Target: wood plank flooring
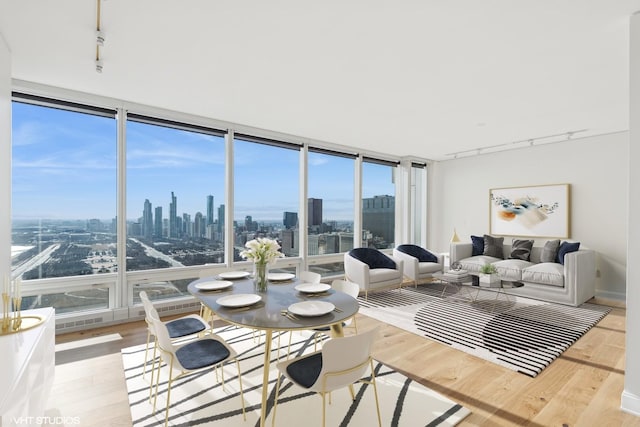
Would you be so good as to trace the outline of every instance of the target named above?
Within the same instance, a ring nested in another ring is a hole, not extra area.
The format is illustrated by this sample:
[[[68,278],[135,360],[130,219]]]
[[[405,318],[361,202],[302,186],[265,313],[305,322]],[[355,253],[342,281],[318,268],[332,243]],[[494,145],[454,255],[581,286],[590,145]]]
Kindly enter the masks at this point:
[[[380,326],[380,336],[374,351],[374,357],[470,409],[472,413],[459,426],[640,426],[640,418],[619,410],[624,383],[625,335],[625,308],[618,305],[600,322],[535,378],[531,378],[359,314],[356,322],[360,331]],[[115,333],[122,335],[120,339],[57,352],[55,381],[47,415],[67,417],[67,425],[95,426],[131,426],[120,349],[146,342],[146,323],[141,321],[56,336],[56,343],[82,343],[85,338],[105,337]],[[609,301],[594,302],[611,304]]]

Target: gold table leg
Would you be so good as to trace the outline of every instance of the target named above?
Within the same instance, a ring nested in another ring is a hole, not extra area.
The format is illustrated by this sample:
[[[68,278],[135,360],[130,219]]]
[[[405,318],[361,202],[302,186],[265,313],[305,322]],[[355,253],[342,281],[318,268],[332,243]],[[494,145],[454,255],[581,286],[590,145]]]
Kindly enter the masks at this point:
[[[270,360],[270,356],[272,341],[272,330],[268,329],[265,332],[264,364],[263,373],[263,381],[262,394],[261,409],[260,426],[263,427],[265,426],[266,411],[267,405],[268,390],[269,374]]]

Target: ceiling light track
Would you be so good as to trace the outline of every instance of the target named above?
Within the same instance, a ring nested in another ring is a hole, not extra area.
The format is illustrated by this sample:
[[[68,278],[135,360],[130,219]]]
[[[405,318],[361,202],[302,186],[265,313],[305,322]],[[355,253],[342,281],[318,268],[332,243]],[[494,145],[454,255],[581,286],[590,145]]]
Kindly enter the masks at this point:
[[[562,133],[554,134],[514,141],[507,143],[481,147],[462,151],[445,154],[445,156],[453,157],[453,159],[490,152],[495,152],[518,148],[522,148],[528,146],[540,145],[548,143],[559,142],[572,139],[575,134],[587,131],[589,129],[582,129],[578,130],[573,130]]]
[[[102,60],[100,55],[101,51],[101,47],[104,47],[105,38],[104,34],[101,29],[101,0],[96,0],[97,4],[96,22],[96,53],[95,58],[96,72],[101,73],[103,69],[103,65]]]

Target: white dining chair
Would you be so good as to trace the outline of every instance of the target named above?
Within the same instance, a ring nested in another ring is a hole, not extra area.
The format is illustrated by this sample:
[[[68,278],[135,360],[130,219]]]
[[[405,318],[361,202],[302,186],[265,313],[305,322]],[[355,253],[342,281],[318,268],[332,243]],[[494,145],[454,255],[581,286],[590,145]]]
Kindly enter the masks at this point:
[[[359,286],[355,283],[340,279],[336,279],[332,281],[331,288],[337,291],[345,293],[357,300],[360,290]],[[313,329],[314,333],[314,350],[317,350],[318,339],[321,334],[329,335],[331,330],[329,326]],[[355,316],[354,316],[343,321],[342,324],[343,328],[353,326],[357,335],[357,326]]]
[[[373,361],[371,354],[373,344],[378,332],[378,327],[364,333],[341,338],[334,338],[327,341],[321,350],[289,360],[281,362],[276,365],[279,372],[276,388],[273,410],[272,426],[275,426],[276,413],[281,383],[281,377],[284,376],[295,384],[307,390],[319,393],[322,398],[322,426],[326,425],[326,395],[335,390],[349,386],[358,381],[372,385],[375,399],[379,426],[381,427],[381,419]],[[362,376],[370,369],[370,380]],[[356,400],[353,390],[350,386],[351,399]]]
[[[168,425],[172,383],[184,375],[211,368],[217,369],[230,361],[235,361],[238,375],[239,387],[239,392],[244,420],[246,421],[246,417],[240,366],[237,357],[237,353],[219,336],[215,334],[210,334],[179,344],[175,344],[170,337],[167,325],[157,317],[152,315],[150,319],[157,338],[157,344],[161,358],[165,363],[168,369],[168,375],[165,414],[165,426]],[[161,362],[159,359],[155,385],[155,393],[153,401],[153,413],[156,413],[156,405],[160,380]],[[224,369],[221,369],[221,382],[224,390]],[[174,370],[178,370],[179,374],[174,377]]]
[[[303,283],[311,283],[315,284],[320,283],[321,279],[321,274],[306,270],[305,271],[301,271],[299,274],[299,280]]]
[[[172,320],[163,323],[167,328],[170,339],[175,340],[186,338],[193,335],[202,334],[208,329],[212,330],[212,326],[199,315],[188,315]],[[147,324],[147,336],[143,369],[143,378],[146,373],[146,369],[148,362],[148,354],[151,337],[154,337],[152,362],[157,358],[157,337],[154,326],[151,321],[152,317],[160,319],[159,315],[153,304],[145,291],[140,291],[139,295],[145,311],[145,321]],[[151,398],[151,386],[154,380],[154,364],[152,363],[149,395]]]

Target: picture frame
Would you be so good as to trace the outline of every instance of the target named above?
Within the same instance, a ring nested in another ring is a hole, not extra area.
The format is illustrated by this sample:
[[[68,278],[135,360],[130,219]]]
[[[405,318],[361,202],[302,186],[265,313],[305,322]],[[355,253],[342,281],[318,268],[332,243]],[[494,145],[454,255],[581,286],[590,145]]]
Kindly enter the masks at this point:
[[[533,186],[498,188],[489,189],[490,221],[490,233],[496,235],[532,237],[565,238],[570,238],[570,184],[552,184]]]

